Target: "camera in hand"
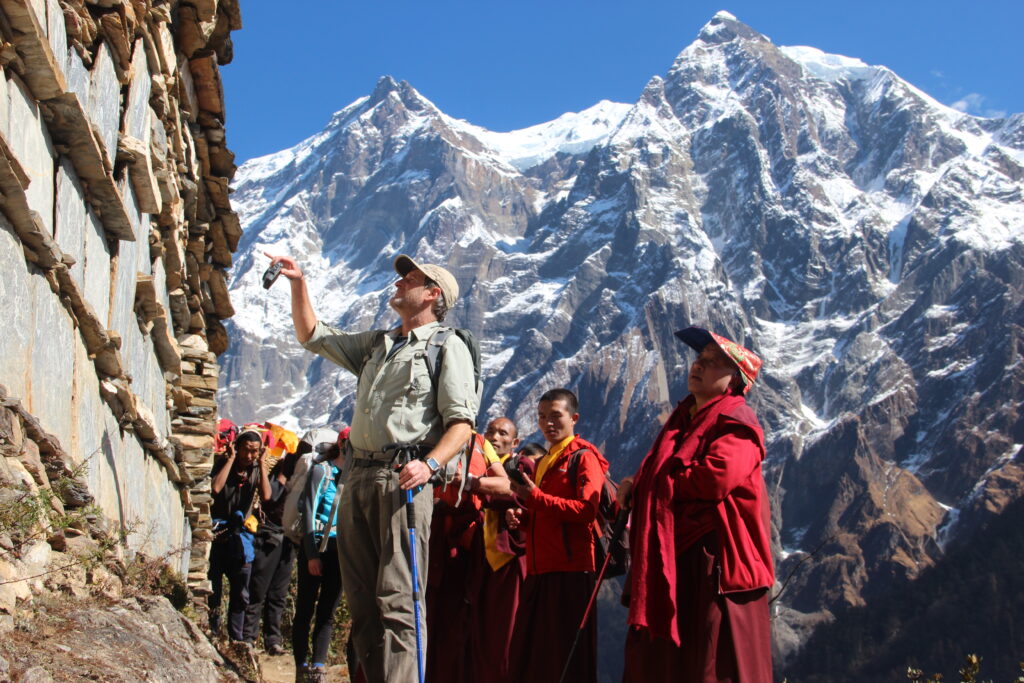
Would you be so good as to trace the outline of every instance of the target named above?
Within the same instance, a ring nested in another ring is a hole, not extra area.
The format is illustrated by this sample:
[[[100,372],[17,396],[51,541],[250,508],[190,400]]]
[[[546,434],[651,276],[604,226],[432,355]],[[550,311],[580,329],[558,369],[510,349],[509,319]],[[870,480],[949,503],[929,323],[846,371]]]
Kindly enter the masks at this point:
[[[265,289],[269,289],[278,277],[284,267],[284,263],[279,261],[271,266],[263,273],[262,284]]]
[[[503,466],[506,473],[510,480],[520,485],[527,485],[526,477],[519,466],[520,456],[516,455],[507,459]]]

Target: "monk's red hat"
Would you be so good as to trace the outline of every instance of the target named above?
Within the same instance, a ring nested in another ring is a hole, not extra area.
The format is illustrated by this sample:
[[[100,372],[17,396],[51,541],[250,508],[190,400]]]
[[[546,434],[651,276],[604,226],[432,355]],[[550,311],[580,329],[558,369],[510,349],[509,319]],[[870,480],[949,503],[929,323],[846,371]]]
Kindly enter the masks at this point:
[[[702,351],[707,344],[714,343],[735,363],[739,370],[744,384],[744,393],[747,393],[754,382],[761,368],[763,362],[756,354],[728,339],[703,328],[692,326],[675,332],[675,336],[698,352]]]

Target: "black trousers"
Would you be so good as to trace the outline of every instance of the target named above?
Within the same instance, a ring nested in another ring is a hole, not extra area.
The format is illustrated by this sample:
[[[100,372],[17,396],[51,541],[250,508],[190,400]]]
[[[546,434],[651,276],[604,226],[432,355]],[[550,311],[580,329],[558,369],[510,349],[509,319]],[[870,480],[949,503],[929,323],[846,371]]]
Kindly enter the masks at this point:
[[[255,642],[259,634],[260,618],[263,618],[264,647],[269,647],[275,644],[282,644],[281,623],[290,580],[294,556],[292,544],[284,538],[267,534],[257,534],[255,546],[255,554],[249,586],[249,602],[245,615],[244,640]]]
[[[231,539],[213,543],[211,547],[208,575],[212,585],[212,592],[208,599],[211,629],[216,633],[220,626],[220,610],[223,588],[223,577],[227,575],[230,585],[230,592],[228,610],[228,635],[234,640],[243,640],[245,613],[249,598],[248,586],[253,563],[246,563],[238,545]]]
[[[322,569],[320,577],[309,574],[307,557],[303,548],[299,549],[297,591],[292,634],[293,653],[297,668],[306,663],[310,644],[310,627],[315,618],[312,630],[313,653],[310,663],[326,663],[333,627],[333,616],[340,602],[342,585],[335,538],[330,538],[324,552],[319,553]]]

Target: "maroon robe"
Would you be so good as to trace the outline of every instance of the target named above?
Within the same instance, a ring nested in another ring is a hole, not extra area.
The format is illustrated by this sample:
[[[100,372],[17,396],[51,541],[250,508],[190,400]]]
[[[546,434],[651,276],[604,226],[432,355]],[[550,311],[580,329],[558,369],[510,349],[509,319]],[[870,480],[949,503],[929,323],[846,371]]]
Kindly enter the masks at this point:
[[[472,507],[453,509],[440,505],[435,508],[431,526],[428,579],[426,598],[427,647],[425,680],[434,683],[471,683],[475,680],[471,670],[471,639],[474,628],[472,615],[477,611],[476,605],[481,594],[482,566],[486,562],[483,551],[482,526],[482,512]]]
[[[517,506],[513,501],[490,497],[485,503],[485,507],[498,513],[498,533],[496,541],[496,549],[515,556],[497,570],[493,570],[485,558],[482,564],[483,578],[482,596],[473,621],[475,625],[470,641],[474,680],[480,683],[506,683],[510,681],[509,658],[514,624],[520,600],[522,586],[526,576],[525,544],[522,535],[524,531],[508,529],[504,514],[506,509]],[[535,470],[535,463],[527,457],[520,460],[520,468],[532,477]]]
[[[623,683],[675,683],[679,681],[727,683],[772,683],[771,654],[771,634],[767,588],[724,594],[719,594],[716,578],[716,536],[712,532],[693,545],[679,557],[676,568],[680,646],[673,643],[671,639],[657,636],[644,627],[631,627],[626,637]]]
[[[677,680],[698,682],[770,683],[772,679],[767,590],[773,583],[773,568],[769,545],[768,500],[761,471],[764,449],[762,431],[742,396],[725,395],[709,402],[691,416],[692,396],[680,404],[666,423],[634,481],[631,538],[632,569],[627,585],[630,631],[627,637],[624,681]]]
[[[510,676],[507,681],[537,683],[556,683],[560,681],[595,583],[593,572],[548,572],[541,574],[528,575],[523,585],[510,652]],[[597,610],[592,610],[581,634],[564,680],[573,683],[596,683],[597,637]]]

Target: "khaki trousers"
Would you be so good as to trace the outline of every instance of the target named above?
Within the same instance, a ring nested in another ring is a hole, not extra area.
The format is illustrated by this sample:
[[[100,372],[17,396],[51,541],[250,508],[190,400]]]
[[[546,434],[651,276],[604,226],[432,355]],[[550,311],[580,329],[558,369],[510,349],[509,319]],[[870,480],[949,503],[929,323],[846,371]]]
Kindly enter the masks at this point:
[[[408,528],[405,507],[405,493],[398,485],[398,475],[388,467],[352,467],[345,483],[339,510],[338,548],[343,587],[352,617],[352,638],[358,658],[369,683],[409,683],[418,680],[416,643]],[[433,507],[432,486],[426,485],[414,498],[420,594],[422,646],[426,653],[425,595],[429,533]]]

